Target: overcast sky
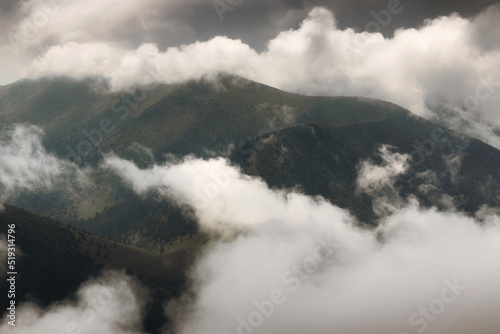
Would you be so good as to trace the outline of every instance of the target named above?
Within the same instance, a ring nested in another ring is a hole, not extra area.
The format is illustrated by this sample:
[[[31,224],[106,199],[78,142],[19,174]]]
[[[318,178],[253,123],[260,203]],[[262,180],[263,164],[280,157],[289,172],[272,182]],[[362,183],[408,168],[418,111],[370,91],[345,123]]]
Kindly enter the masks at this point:
[[[377,26],[367,24],[375,19],[371,13],[385,10],[398,0],[216,0],[125,0],[1,0],[0,5],[0,43],[2,47],[0,73],[0,86],[21,78],[23,67],[29,66],[34,58],[42,55],[48,48],[70,42],[102,42],[128,49],[135,49],[144,43],[155,43],[161,51],[168,47],[208,40],[216,36],[226,36],[232,39],[240,39],[258,52],[265,50],[267,43],[282,31],[296,29],[314,6],[327,7],[335,16],[339,30],[350,27],[360,31],[368,28],[374,30]],[[403,27],[419,27],[426,19],[457,12],[466,17],[473,16],[495,1],[491,0],[465,1],[401,0],[397,13],[388,21],[382,16],[383,24],[377,25],[383,34],[390,37],[396,29]]]

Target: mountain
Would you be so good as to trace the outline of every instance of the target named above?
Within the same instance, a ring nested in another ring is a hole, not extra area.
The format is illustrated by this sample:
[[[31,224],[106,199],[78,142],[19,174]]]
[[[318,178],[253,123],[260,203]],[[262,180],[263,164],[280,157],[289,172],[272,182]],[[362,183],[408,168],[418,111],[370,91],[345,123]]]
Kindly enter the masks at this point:
[[[115,152],[123,158],[132,159],[143,167],[165,160],[164,154],[210,156],[229,153],[229,148],[234,147],[238,150],[247,142],[254,142],[272,133],[302,124],[313,123],[339,126],[385,119],[394,114],[408,114],[406,110],[386,102],[356,97],[309,97],[289,93],[226,73],[174,85],[160,85],[138,88],[128,93],[108,92],[106,86],[95,80],[76,81],[66,78],[47,78],[34,81],[22,81],[3,87],[0,91],[0,128],[21,122],[38,125],[45,130],[44,146],[59,157],[77,161],[81,165],[97,165],[102,158],[101,152]],[[165,204],[160,208],[149,200],[140,199],[108,173],[99,173],[93,182],[98,186],[84,192],[67,192],[63,188],[59,193],[39,195],[29,193],[19,197],[12,203],[44,215],[48,215],[118,240],[144,245],[159,238],[167,240],[193,232],[192,228],[187,228],[182,214],[171,205]],[[146,231],[139,237],[136,231]],[[149,215],[151,205],[156,206]]]
[[[0,234],[6,234],[8,224],[16,224],[16,243],[23,254],[19,255],[18,303],[29,299],[46,306],[73,295],[81,284],[104,269],[124,270],[138,278],[147,288],[150,298],[146,308],[145,331],[157,333],[166,321],[163,309],[165,302],[180,295],[188,284],[186,275],[198,253],[207,242],[207,237],[200,233],[191,210],[153,192],[143,196],[136,195],[117,175],[99,168],[103,153],[114,152],[144,168],[192,154],[204,158],[222,155],[246,174],[261,178],[273,189],[296,189],[312,196],[322,196],[332,203],[348,210],[364,225],[377,226],[384,213],[378,205],[385,198],[395,205],[414,196],[425,207],[459,210],[471,215],[495,206],[500,198],[500,151],[478,140],[462,135],[419,117],[396,105],[382,101],[358,97],[310,97],[285,92],[239,77],[223,73],[173,85],[158,85],[136,88],[128,92],[110,92],[106,84],[95,80],[76,81],[65,78],[47,78],[34,81],[22,81],[0,88],[0,127],[8,127],[15,123],[35,124],[45,130],[44,145],[48,151],[81,167],[93,170],[89,175],[92,186],[68,189],[64,187],[22,192],[8,199],[5,210],[0,211]],[[385,166],[389,163],[385,155],[407,158],[408,170],[401,175],[392,175],[387,184],[372,191],[361,190],[358,181],[363,166]],[[1,282],[0,289],[7,289],[6,282]]]
[[[372,208],[378,197],[355,190],[360,162],[383,163],[378,150],[383,145],[389,145],[393,153],[412,155],[410,173],[394,185],[397,194],[406,199],[412,193],[426,206],[446,207],[451,205],[472,214],[486,204],[493,206],[499,197],[497,176],[500,157],[497,150],[477,140],[461,135],[421,118],[398,106],[384,101],[357,97],[312,97],[289,93],[236,76],[220,73],[179,84],[138,87],[128,92],[110,92],[104,83],[94,80],[77,81],[64,78],[47,78],[34,81],[22,81],[0,88],[0,126],[21,122],[36,124],[45,130],[44,146],[60,157],[75,161],[82,166],[97,166],[102,159],[102,153],[116,152],[120,157],[133,160],[142,168],[166,161],[168,153],[181,157],[190,153],[200,157],[227,156],[248,174],[261,177],[273,188],[298,188],[310,195],[322,195],[333,203],[350,210],[363,222],[375,226],[380,215]],[[67,223],[115,240],[143,247],[162,247],[165,242],[197,234],[196,224],[176,203],[150,195],[143,197],[137,196],[116,176],[102,170],[93,175],[94,187],[84,192],[57,190],[51,195],[24,194],[11,202],[40,214],[56,217]],[[430,141],[438,130],[444,140],[434,144],[431,155],[419,144]]]
[[[193,253],[205,242],[203,236],[193,236],[168,242],[161,250],[143,249],[102,238],[62,224],[47,217],[42,217],[6,204],[4,211],[0,211],[0,235],[6,235],[10,225],[14,224],[16,252],[16,301],[17,305],[27,301],[35,302],[41,306],[47,306],[74,295],[78,287],[91,277],[99,275],[103,269],[125,270],[139,279],[147,288],[151,298],[147,306],[148,315],[145,319],[145,328],[151,333],[156,333],[166,320],[162,311],[162,305],[166,301],[181,294],[185,284],[185,273],[192,261]],[[9,298],[2,298],[0,305],[4,311],[8,306]],[[1,280],[0,287],[1,291],[8,291],[7,280]]]
[[[62,157],[74,159],[78,156],[85,161],[94,162],[100,158],[99,151],[108,152],[112,150],[123,156],[132,156],[131,147],[136,142],[152,150],[159,160],[164,153],[206,155],[209,151],[226,152],[229,144],[238,145],[251,138],[300,124],[315,123],[343,126],[351,124],[384,119],[393,113],[407,113],[404,109],[389,103],[376,100],[353,97],[308,97],[286,92],[239,77],[226,74],[219,74],[214,77],[206,77],[175,85],[160,85],[136,88],[128,93],[109,93],[94,80],[76,81],[65,78],[47,78],[34,81],[21,81],[7,86],[0,90],[0,128],[19,121],[37,125],[45,129],[47,147]]]
[[[0,234],[7,235],[8,225],[15,224],[14,233],[16,249],[16,270],[18,274],[16,282],[16,302],[20,303],[28,298],[35,300],[43,305],[47,305],[52,302],[66,297],[71,293],[92,274],[98,272],[91,259],[81,253],[75,236],[69,227],[61,225],[47,217],[43,217],[31,214],[32,213],[7,205],[4,210],[0,212]],[[6,279],[1,281],[0,285],[1,291],[8,291]],[[6,309],[7,298],[2,298],[1,302],[2,310]]]
[[[399,178],[395,178],[394,185],[397,195],[406,198],[410,195],[415,196],[423,206],[444,209],[455,208],[473,215],[485,205],[495,207],[500,197],[500,151],[478,140],[465,137],[457,133],[438,126],[426,120],[409,115],[401,115],[374,122],[355,124],[342,127],[312,124],[300,126],[281,131],[252,145],[252,155],[233,154],[232,160],[241,165],[247,174],[261,176],[272,188],[292,188],[297,186],[308,195],[321,195],[340,207],[348,209],[362,221],[375,226],[378,216],[373,209],[374,199],[384,197],[383,190],[373,196],[357,191],[357,181],[360,161],[369,161],[380,165],[384,162],[378,155],[380,145],[391,145],[394,153],[407,154],[411,156],[409,160],[410,170]],[[436,130],[440,133],[440,141],[435,143],[432,139]]]

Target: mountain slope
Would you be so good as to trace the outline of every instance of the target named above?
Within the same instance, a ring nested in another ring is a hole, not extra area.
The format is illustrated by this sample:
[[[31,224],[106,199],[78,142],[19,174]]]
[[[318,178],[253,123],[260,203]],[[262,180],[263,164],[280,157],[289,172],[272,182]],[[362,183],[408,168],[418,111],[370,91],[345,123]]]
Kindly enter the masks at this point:
[[[193,236],[166,243],[163,250],[147,250],[101,238],[60,224],[47,217],[42,217],[6,204],[5,210],[0,211],[0,235],[6,235],[10,224],[15,224],[16,264],[16,307],[27,301],[33,301],[41,305],[46,306],[64,299],[72,298],[79,286],[91,277],[100,275],[102,268],[124,270],[138,278],[147,287],[151,297],[147,307],[148,314],[144,324],[149,333],[157,333],[166,320],[161,309],[164,302],[181,294],[185,284],[185,273],[192,261],[194,254],[206,240],[201,236]],[[3,279],[0,283],[0,291],[8,291],[7,281]],[[0,304],[4,311],[8,306],[9,298],[2,298]]]
[[[16,269],[18,273],[16,284],[17,290],[16,299],[18,303],[30,298],[34,298],[43,305],[47,305],[51,302],[65,297],[76,289],[89,275],[97,272],[97,268],[93,264],[91,260],[80,252],[79,246],[74,235],[69,228],[55,222],[49,218],[37,216],[20,209],[6,205],[5,210],[0,212],[0,234],[7,235],[8,224],[15,224],[16,262]],[[2,291],[6,291],[6,281],[2,280],[0,287]],[[7,298],[2,298],[2,310],[6,309]]]
[[[465,137],[420,118],[408,115],[375,122],[355,124],[337,128],[325,125],[305,125],[282,131],[252,146],[252,156],[233,154],[232,159],[241,165],[246,173],[262,177],[273,188],[291,188],[297,186],[309,195],[321,195],[340,207],[347,208],[363,221],[375,224],[378,217],[373,209],[374,200],[387,195],[382,191],[372,196],[357,189],[357,180],[361,161],[369,161],[375,165],[382,165],[383,161],[378,154],[381,145],[391,145],[393,152],[410,155],[408,171],[400,178],[394,177],[393,184],[399,196],[406,198],[410,195],[415,195],[424,206],[436,206],[442,209],[452,206],[472,214],[485,205],[494,207],[500,198],[500,151],[480,141]],[[439,133],[440,142],[433,141],[436,129]],[[425,146],[417,146],[424,142]]]
[[[315,123],[339,126],[368,121],[381,120],[394,113],[408,113],[404,109],[383,101],[362,98],[334,97],[309,97],[289,93],[242,78],[225,74],[218,74],[215,78],[194,80],[181,84],[138,88],[130,93],[108,93],[94,81],[76,81],[64,78],[43,79],[36,81],[22,81],[5,87],[0,92],[0,128],[19,121],[41,126],[46,132],[46,145],[60,156],[74,159],[79,156],[86,161],[95,162],[100,158],[99,150],[106,152],[113,150],[122,155],[133,156],[129,148],[135,141],[153,150],[158,159],[165,153],[206,155],[207,151],[225,152],[229,144],[237,145],[266,133],[273,132],[298,124]]]
[[[102,158],[101,152],[115,151],[120,157],[133,160],[142,168],[166,161],[165,154],[209,156],[220,155],[231,156],[232,161],[241,165],[246,173],[262,177],[273,187],[298,187],[312,195],[322,195],[341,207],[349,208],[364,222],[375,224],[377,216],[372,207],[374,198],[355,190],[359,163],[364,160],[381,163],[377,148],[390,144],[395,152],[424,154],[424,160],[407,179],[396,187],[402,197],[415,193],[424,205],[449,206],[451,198],[458,208],[473,213],[483,204],[493,205],[498,198],[498,151],[478,141],[457,134],[416,116],[392,103],[356,97],[310,97],[289,93],[235,76],[219,74],[214,77],[207,77],[175,85],[161,85],[139,88],[129,93],[109,93],[98,82],[89,80],[82,82],[59,78],[20,82],[0,88],[0,127],[16,122],[36,123],[46,130],[45,145],[59,156],[96,166]],[[97,185],[85,193],[67,194],[65,188],[52,195],[29,194],[17,199],[13,203],[41,214],[53,216],[91,232],[135,245],[160,247],[163,243],[196,233],[196,224],[186,224],[181,208],[169,200],[158,201],[155,196],[137,197],[118,177],[98,169],[93,181]],[[428,141],[436,130],[445,131],[444,139],[430,156],[415,146],[415,140]]]

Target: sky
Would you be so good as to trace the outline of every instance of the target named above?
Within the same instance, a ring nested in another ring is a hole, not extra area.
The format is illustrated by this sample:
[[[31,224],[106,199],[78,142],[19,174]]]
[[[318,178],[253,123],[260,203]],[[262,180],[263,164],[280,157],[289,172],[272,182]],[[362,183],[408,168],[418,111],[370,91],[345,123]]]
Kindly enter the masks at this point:
[[[133,0],[121,1],[115,0],[91,1],[75,0],[3,0],[0,4],[0,46],[3,51],[0,57],[0,86],[15,81],[22,77],[35,59],[43,55],[48,49],[71,42],[82,43],[101,42],[113,47],[136,49],[144,43],[154,43],[160,49],[209,40],[217,36],[226,36],[232,39],[238,39],[258,52],[265,50],[269,41],[281,32],[296,28],[314,7],[322,6],[334,13],[339,29],[353,28],[360,32],[367,29],[367,23],[375,19],[371,12],[379,13],[400,1],[378,0],[339,0],[335,1],[315,0],[216,0]],[[472,17],[495,1],[490,0],[464,1],[401,0],[400,7],[404,9],[377,27],[386,36],[391,36],[397,28],[417,27],[423,24],[424,20],[457,12],[466,17]]]

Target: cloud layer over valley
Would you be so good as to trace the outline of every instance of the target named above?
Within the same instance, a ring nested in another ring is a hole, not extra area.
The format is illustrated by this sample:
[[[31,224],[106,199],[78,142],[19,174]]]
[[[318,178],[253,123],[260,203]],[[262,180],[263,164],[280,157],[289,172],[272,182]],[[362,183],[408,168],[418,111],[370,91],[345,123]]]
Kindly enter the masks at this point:
[[[65,187],[72,183],[86,182],[86,173],[73,164],[64,160],[59,159],[54,154],[48,153],[43,145],[43,130],[36,126],[32,125],[15,124],[11,129],[3,129],[1,133],[0,142],[0,201],[5,201],[6,198],[14,197],[22,191],[51,191],[58,185],[65,182]]]
[[[349,213],[328,203],[320,198],[313,199],[298,193],[273,192],[261,180],[243,175],[223,159],[201,160],[189,158],[179,165],[166,165],[140,171],[133,163],[108,155],[105,165],[120,174],[138,193],[156,190],[193,207],[201,228],[226,236],[208,246],[191,273],[192,284],[190,293],[167,306],[167,312],[175,321],[175,333],[273,333],[277,332],[304,333],[342,332],[347,333],[391,333],[423,331],[442,334],[480,332],[484,334],[497,332],[500,325],[496,316],[500,310],[500,295],[494,287],[500,276],[500,270],[494,255],[500,251],[500,217],[491,216],[481,224],[459,213],[420,209],[417,201],[411,200],[401,209],[395,209],[374,231],[356,227],[354,219]]]
[[[206,160],[188,157],[174,164],[168,163],[141,170],[132,162],[108,154],[100,167],[117,173],[138,195],[154,191],[191,207],[198,219],[200,229],[212,237],[192,266],[188,290],[182,296],[166,304],[165,312],[171,320],[164,333],[191,334],[304,332],[315,333],[335,332],[352,333],[405,333],[456,334],[476,332],[483,334],[497,334],[499,328],[500,292],[495,288],[500,277],[500,270],[496,256],[500,251],[500,218],[492,213],[482,212],[481,222],[454,211],[440,212],[436,209],[422,209],[416,200],[401,200],[402,205],[391,209],[375,229],[361,228],[351,214],[319,197],[313,198],[297,192],[271,190],[261,179],[243,174],[223,157]],[[140,333],[144,307],[143,292],[129,277],[119,273],[107,273],[102,277],[85,283],[78,292],[76,302],[65,301],[43,310],[32,304],[20,304],[18,328],[23,333],[72,330],[105,333]],[[377,166],[369,162],[360,163],[358,185],[365,190],[392,188],[394,177],[407,170],[407,157],[390,151],[391,147],[381,147],[382,164]]]

